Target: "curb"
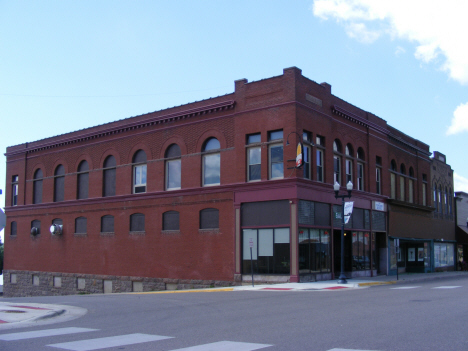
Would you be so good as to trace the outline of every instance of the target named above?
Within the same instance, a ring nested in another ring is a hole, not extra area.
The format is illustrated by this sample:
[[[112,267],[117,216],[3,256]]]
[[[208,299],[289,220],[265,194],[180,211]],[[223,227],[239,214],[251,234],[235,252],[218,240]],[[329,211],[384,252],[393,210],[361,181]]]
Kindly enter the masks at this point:
[[[378,285],[384,285],[395,284],[398,282],[396,281],[389,281],[387,282],[376,282],[360,283],[359,282],[358,287],[375,286]]]
[[[182,293],[187,293],[208,292],[219,292],[234,291],[234,288],[222,288],[220,289],[200,289],[184,290],[180,290],[160,291],[145,292],[129,293],[130,294],[140,295],[143,294],[161,294]]]
[[[38,317],[34,319],[34,321],[38,321],[45,320],[47,319],[56,317],[61,315],[65,313],[66,311],[65,309],[61,309],[63,310],[54,311],[43,316]]]

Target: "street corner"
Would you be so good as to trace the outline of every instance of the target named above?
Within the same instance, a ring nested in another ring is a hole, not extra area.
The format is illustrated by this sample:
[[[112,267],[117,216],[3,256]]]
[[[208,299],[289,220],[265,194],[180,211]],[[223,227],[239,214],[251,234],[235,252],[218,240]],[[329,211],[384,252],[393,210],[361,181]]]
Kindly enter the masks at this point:
[[[0,330],[34,325],[39,324],[48,324],[66,321],[81,317],[88,312],[86,309],[73,306],[59,305],[46,304],[28,303],[0,302]]]

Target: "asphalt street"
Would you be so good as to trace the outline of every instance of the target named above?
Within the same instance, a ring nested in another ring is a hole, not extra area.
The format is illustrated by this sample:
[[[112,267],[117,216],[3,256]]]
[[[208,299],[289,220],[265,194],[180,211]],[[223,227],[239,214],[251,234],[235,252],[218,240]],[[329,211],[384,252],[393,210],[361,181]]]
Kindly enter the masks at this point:
[[[379,351],[402,350],[468,350],[468,335],[465,330],[468,320],[468,277],[459,277],[348,289],[287,291],[279,290],[235,291],[162,294],[121,294],[1,299],[10,303],[37,303],[66,305],[87,309],[87,314],[71,320],[12,329],[0,329],[0,351],[18,350],[153,350],[170,351],[183,349],[189,351],[224,350],[242,351],[255,350],[374,350]]]

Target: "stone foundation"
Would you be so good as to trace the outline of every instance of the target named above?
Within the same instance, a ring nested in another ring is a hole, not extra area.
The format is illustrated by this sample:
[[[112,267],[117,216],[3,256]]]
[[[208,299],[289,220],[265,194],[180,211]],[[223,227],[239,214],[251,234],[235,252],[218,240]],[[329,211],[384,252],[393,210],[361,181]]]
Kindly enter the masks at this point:
[[[136,292],[144,292],[170,290],[175,290],[198,289],[239,285],[241,283],[234,281],[192,280],[123,276],[99,275],[68,273],[27,271],[3,270],[4,283],[3,284],[4,297],[48,296],[61,295],[107,293]]]

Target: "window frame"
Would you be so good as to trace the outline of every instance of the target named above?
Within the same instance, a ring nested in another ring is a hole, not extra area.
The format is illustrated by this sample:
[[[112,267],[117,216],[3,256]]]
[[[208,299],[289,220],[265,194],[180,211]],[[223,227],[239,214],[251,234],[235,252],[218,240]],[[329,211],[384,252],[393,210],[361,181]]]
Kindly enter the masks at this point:
[[[61,164],[60,164],[55,168],[54,175],[54,190],[53,201],[56,202],[60,202],[64,201],[65,193],[65,167]]]
[[[103,165],[103,180],[102,197],[108,197],[116,195],[116,188],[117,180],[116,178],[117,174],[116,170],[117,166],[117,162],[115,156],[109,154],[105,159]],[[112,165],[106,167],[106,164],[112,161],[116,164]],[[109,184],[112,180],[113,184]],[[111,178],[113,173],[113,179]]]
[[[256,182],[261,181],[261,133],[256,133],[254,134],[247,135],[246,141],[246,145],[247,175],[247,182]],[[252,151],[258,152],[258,156],[259,162],[254,164],[251,160],[252,157],[251,152]],[[252,178],[252,174],[251,167],[259,168],[258,178]]]
[[[268,149],[268,175],[270,180],[284,179],[284,141],[283,143],[284,136],[282,128],[281,130],[268,131],[268,142],[269,140]],[[273,162],[272,159],[272,149],[281,149],[281,161],[277,161]],[[273,170],[274,165],[281,165],[281,176],[273,176],[274,173]]]
[[[11,206],[17,206],[18,202],[19,181],[19,176],[17,175],[13,175],[12,178],[12,191],[11,202]]]
[[[365,182],[364,169],[364,163],[362,162],[357,162],[357,190],[364,191]]]
[[[213,208],[206,208],[199,211],[199,229],[202,230],[219,230],[219,209]],[[205,222],[217,222],[217,226],[213,227],[204,227]],[[211,218],[203,218],[204,216],[208,216],[208,213],[212,212],[210,213],[216,213],[216,221]]]
[[[382,186],[381,182],[382,178],[381,175],[382,171],[380,167],[376,167],[376,193],[380,195],[382,194]]]
[[[33,198],[32,200],[33,204],[38,204],[42,203],[43,187],[43,173],[41,168],[39,168],[34,172],[33,181]]]
[[[76,198],[79,199],[85,199],[89,198],[89,164],[86,160],[82,160],[79,164],[78,166],[77,173],[77,189]]]
[[[221,159],[220,154],[221,146],[219,140],[215,137],[210,137],[205,140],[204,145],[202,151],[202,187],[215,186],[219,186],[221,183]],[[215,166],[212,168],[216,171],[219,182],[213,182],[209,183],[206,178],[207,168],[207,160],[212,159],[216,159],[214,158],[218,159],[214,162]],[[207,149],[208,144],[215,139],[218,144],[218,148],[211,149]]]
[[[180,213],[179,211],[169,210],[170,211],[163,212],[162,215],[162,231],[180,231]],[[171,214],[176,214],[177,212],[177,228],[168,228],[169,224],[170,224],[167,220],[166,216],[170,215]]]

